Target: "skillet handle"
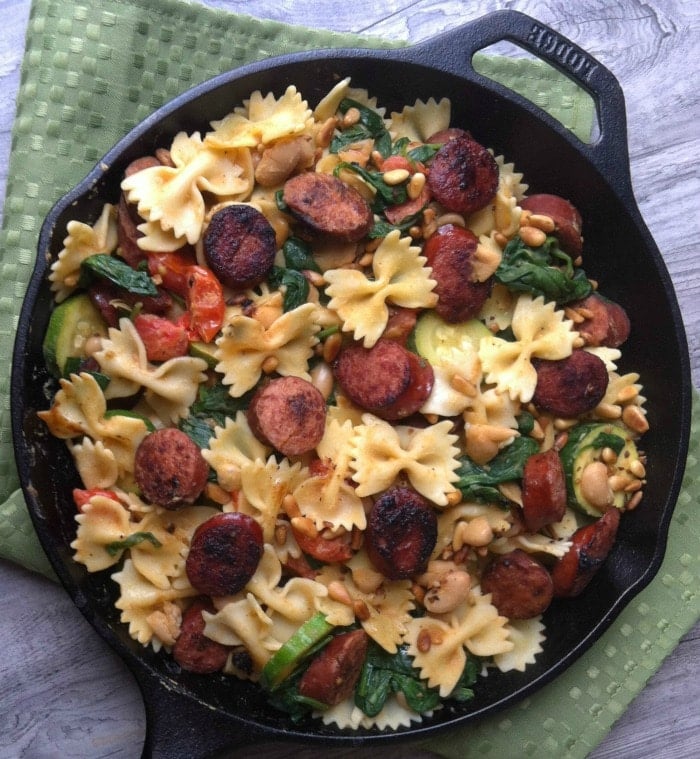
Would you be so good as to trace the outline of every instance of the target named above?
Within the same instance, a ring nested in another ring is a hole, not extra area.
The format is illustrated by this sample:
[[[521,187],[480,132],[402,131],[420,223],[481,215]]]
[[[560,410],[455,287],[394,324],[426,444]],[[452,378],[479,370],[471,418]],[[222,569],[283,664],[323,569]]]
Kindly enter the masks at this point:
[[[141,759],[203,759],[219,755],[225,750],[242,749],[262,740],[262,732],[251,727],[245,720],[245,714],[239,719],[216,710],[168,686],[157,674],[140,668],[137,680],[143,696],[146,714],[146,735]]]
[[[622,88],[613,74],[595,58],[548,26],[521,12],[509,10],[499,10],[472,21],[460,28],[428,41],[431,50],[430,59],[434,64],[463,76],[467,65],[470,79],[506,90],[509,98],[521,100],[531,110],[533,105],[530,101],[475,71],[472,64],[472,56],[487,46],[503,41],[510,41],[550,64],[567,76],[592,96],[596,107],[598,123],[598,135],[592,143],[582,142],[550,115],[543,112],[544,117],[550,120],[552,128],[577,142],[577,147],[604,175],[615,177],[617,183],[624,178],[625,190],[632,194],[627,143],[626,112]]]

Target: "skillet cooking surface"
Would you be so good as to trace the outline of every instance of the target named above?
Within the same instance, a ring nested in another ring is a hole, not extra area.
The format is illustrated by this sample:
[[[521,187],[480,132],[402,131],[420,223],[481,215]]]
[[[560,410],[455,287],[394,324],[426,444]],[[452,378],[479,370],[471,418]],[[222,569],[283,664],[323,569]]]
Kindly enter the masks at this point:
[[[683,473],[689,428],[690,380],[685,334],[666,268],[637,210],[630,185],[622,94],[613,76],[581,50],[528,17],[509,11],[496,13],[423,44],[399,51],[317,51],[275,59],[229,72],[188,92],[154,114],[111,150],[86,179],[53,208],[42,229],[36,270],[30,284],[19,324],[12,376],[13,430],[20,478],[37,532],[55,570],[80,610],[132,668],[144,694],[148,717],[147,754],[170,756],[203,756],[218,748],[260,739],[288,738],[346,743],[425,737],[431,731],[487,715],[536,691],[580,656],[607,628],[620,611],[655,575],[664,553],[668,526]],[[623,521],[614,551],[585,593],[575,601],[554,602],[544,616],[547,638],[544,651],[525,672],[493,675],[477,682],[473,702],[445,707],[415,726],[384,734],[373,730],[341,731],[314,719],[294,726],[280,713],[268,706],[256,686],[224,676],[198,676],[181,672],[169,656],[156,654],[131,639],[114,606],[117,588],[106,572],[90,574],[72,560],[69,545],[76,533],[71,491],[79,482],[65,443],[52,437],[35,412],[48,407],[55,384],[44,367],[41,346],[53,302],[46,277],[48,264],[61,250],[66,224],[70,219],[95,220],[105,201],[116,202],[123,168],[132,160],[168,144],[178,131],[206,131],[211,120],[220,118],[255,90],[280,92],[293,83],[312,106],[342,77],[352,76],[353,87],[364,87],[390,110],[419,99],[449,97],[452,102],[452,124],[470,130],[477,141],[494,149],[523,172],[531,192],[552,192],[572,199],[584,219],[584,265],[587,275],[601,282],[603,292],[626,307],[633,327],[619,371],[640,371],[651,428],[641,443],[649,457],[648,482],[641,506]],[[598,106],[601,136],[597,144],[584,145],[530,103],[473,72],[471,54],[500,39],[511,39],[554,63],[590,90]],[[207,730],[197,729],[205,717]]]

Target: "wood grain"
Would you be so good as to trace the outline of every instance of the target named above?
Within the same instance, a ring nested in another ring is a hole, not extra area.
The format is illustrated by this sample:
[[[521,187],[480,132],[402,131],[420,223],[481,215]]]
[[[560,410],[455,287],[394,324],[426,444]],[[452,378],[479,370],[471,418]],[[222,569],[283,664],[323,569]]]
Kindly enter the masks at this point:
[[[207,5],[291,23],[418,41],[500,7],[526,11],[583,47],[610,69],[624,87],[628,116],[628,139],[633,185],[641,212],[666,261],[678,295],[687,330],[695,385],[700,385],[700,258],[697,253],[700,176],[696,166],[700,145],[698,100],[700,4],[686,0],[596,2],[592,0],[514,0],[509,2],[397,1],[378,3],[373,0],[297,2],[293,0],[207,1]],[[0,586],[3,590],[3,612],[0,616],[0,759],[135,757],[140,754],[145,728],[144,709],[137,686],[125,665],[95,633],[64,592],[50,581],[8,563],[0,561]],[[700,683],[696,666],[700,658],[700,624],[690,631],[603,741],[590,755],[592,759],[651,757],[694,757],[700,754]],[[13,115],[30,0],[0,0],[0,192],[4,197]],[[320,755],[319,750],[285,746],[256,747],[260,759],[309,759]],[[327,759],[356,759],[377,754],[356,749],[322,750]],[[383,747],[384,759],[432,756],[426,752]]]

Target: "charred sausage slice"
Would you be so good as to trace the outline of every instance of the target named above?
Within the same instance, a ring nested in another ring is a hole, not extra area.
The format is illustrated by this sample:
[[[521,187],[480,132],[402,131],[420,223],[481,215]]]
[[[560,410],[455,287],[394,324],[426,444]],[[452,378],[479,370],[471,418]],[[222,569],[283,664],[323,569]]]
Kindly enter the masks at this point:
[[[435,291],[439,298],[435,310],[446,322],[455,323],[469,320],[478,314],[490,293],[492,283],[490,279],[483,282],[474,281],[473,263],[479,240],[470,230],[451,224],[440,226],[426,241],[423,252],[432,271],[431,276],[437,283]]]
[[[485,568],[481,580],[481,587],[484,592],[492,594],[492,603],[501,614],[512,619],[528,619],[543,613],[550,604],[553,597],[553,583],[550,574],[542,564],[522,550],[518,549],[499,556]]]
[[[533,214],[547,216],[553,220],[555,227],[552,234],[556,236],[562,249],[570,255],[576,257],[581,254],[583,245],[582,230],[582,218],[577,208],[569,201],[559,196],[550,194],[535,194],[521,200],[521,209],[529,211]]]
[[[349,345],[341,350],[333,365],[334,375],[346,395],[356,404],[387,420],[397,420],[411,415],[421,407],[431,392],[434,381],[434,374],[431,365],[395,341],[381,338],[371,349],[358,344]]]
[[[335,636],[313,660],[299,682],[299,691],[301,695],[331,706],[337,704],[351,696],[361,673],[369,642],[369,637],[362,628]]]
[[[226,663],[230,648],[209,638],[204,635],[205,621],[202,616],[203,611],[212,612],[216,611],[211,603],[203,599],[196,599],[183,615],[180,634],[177,639],[173,648],[173,656],[175,660],[183,669],[200,674],[210,674],[221,670]]]
[[[444,143],[435,155],[429,167],[428,184],[434,198],[450,211],[467,215],[484,208],[495,195],[499,180],[498,167],[494,158],[487,149],[468,135],[464,134],[456,136]]]
[[[215,597],[235,594],[245,586],[255,572],[263,552],[263,535],[261,527],[251,516],[238,512],[225,512],[214,516],[199,525],[193,536],[185,567],[187,576],[193,587],[200,593]]]
[[[136,482],[142,494],[147,501],[168,509],[176,509],[195,502],[203,490],[207,480],[209,468],[198,446],[183,432],[175,428],[165,428],[151,433],[144,438],[136,450],[134,466],[134,474]]]
[[[364,544],[368,557],[377,570],[390,579],[406,579],[425,571],[428,561],[437,541],[437,517],[429,502],[413,490],[403,487],[395,487],[387,491],[376,500],[368,518]]]
[[[560,457],[553,448],[546,451],[534,454],[527,459],[524,467],[522,485],[522,516],[526,529],[531,532],[536,532],[546,525],[559,521],[564,517],[567,499],[565,473]]]
[[[276,238],[274,230],[263,214],[251,206],[243,204],[235,204],[223,208],[213,215],[203,238],[205,260],[212,271],[223,284],[235,290],[247,289],[256,285],[266,277],[272,267],[276,251]]]
[[[584,350],[574,350],[569,357],[559,360],[534,359],[533,363],[537,373],[537,382],[532,401],[540,409],[551,413],[558,417],[571,418],[582,415],[596,407],[605,394],[608,383],[608,373],[604,362],[597,356]]]
[[[615,541],[620,521],[620,511],[612,507],[601,517],[593,523],[580,528],[571,537],[572,545],[566,554],[556,562],[551,572],[555,597],[575,597],[584,590],[605,561]]]
[[[630,320],[624,308],[620,305],[596,293],[593,293],[582,300],[570,303],[570,307],[586,314],[584,321],[576,325],[577,330],[588,346],[604,346],[616,348],[623,344],[629,336],[631,329]]]
[[[294,216],[316,233],[343,241],[354,242],[366,236],[373,224],[373,214],[369,205],[357,191],[332,175],[313,172],[307,172],[294,176],[284,184],[283,200]]]
[[[293,376],[287,376],[274,379],[259,389],[252,398],[247,413],[248,421],[252,432],[261,441],[271,446],[286,456],[300,455],[314,449],[321,439],[325,428],[326,406],[324,397],[316,387],[304,379]]]

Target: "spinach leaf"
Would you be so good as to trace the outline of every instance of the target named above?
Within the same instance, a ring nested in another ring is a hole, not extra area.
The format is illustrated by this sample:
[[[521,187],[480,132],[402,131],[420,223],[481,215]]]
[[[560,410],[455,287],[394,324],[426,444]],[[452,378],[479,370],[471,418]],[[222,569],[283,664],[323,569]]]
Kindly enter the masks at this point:
[[[156,296],[158,291],[153,281],[147,272],[134,269],[117,257],[107,254],[96,254],[85,259],[81,264],[81,270],[80,287],[87,287],[94,277],[101,277],[134,294],[148,296]]]
[[[210,439],[213,435],[215,426],[224,426],[227,418],[235,418],[237,411],[246,409],[254,391],[250,391],[239,398],[233,398],[228,392],[227,386],[220,384],[209,387],[200,387],[197,399],[190,408],[190,414],[179,422],[179,429],[191,437],[200,448],[208,448]]]
[[[405,217],[397,224],[392,224],[382,219],[377,220],[368,234],[368,238],[375,238],[386,237],[392,230],[398,230],[401,232],[406,232],[412,227],[421,223],[424,207],[415,213]]]
[[[593,290],[583,270],[575,267],[570,256],[560,249],[556,237],[548,236],[542,246],[534,248],[527,245],[516,235],[505,247],[500,265],[495,273],[496,280],[513,291],[528,292],[536,296],[542,295],[546,300],[562,304],[585,297]]]
[[[286,267],[297,271],[310,270],[320,272],[320,269],[313,257],[310,245],[303,240],[296,237],[290,237],[283,243],[282,250],[284,256]]]
[[[456,483],[456,487],[460,490],[465,500],[499,504],[507,508],[511,502],[500,493],[497,487],[500,483],[521,479],[525,463],[529,456],[537,452],[539,447],[536,441],[531,438],[520,436],[504,449],[485,466],[478,465],[466,456],[462,457],[457,472],[459,479]]]
[[[299,682],[304,672],[303,668],[287,678],[273,691],[269,692],[267,697],[270,704],[275,708],[288,714],[292,722],[296,724],[305,718],[313,710],[323,711],[327,709],[327,705],[310,698],[303,696],[299,693]]]
[[[150,542],[155,548],[160,548],[163,544],[150,532],[136,532],[129,535],[125,540],[114,541],[106,545],[106,549],[110,556],[115,556],[121,551],[137,545],[145,541]]]
[[[394,185],[389,185],[384,181],[382,172],[368,170],[355,163],[341,162],[335,167],[334,172],[336,176],[343,170],[350,170],[362,177],[376,192],[374,200],[371,205],[372,209],[375,213],[379,213],[388,206],[394,205],[405,202],[408,198],[406,183]]]
[[[618,456],[625,445],[625,440],[618,435],[602,432],[591,442],[590,447],[597,450],[605,448],[611,448]]]
[[[380,114],[368,107],[350,98],[344,98],[339,105],[339,110],[343,115],[351,108],[355,108],[359,111],[360,117],[359,121],[333,138],[329,147],[330,153],[337,153],[351,145],[366,139],[374,139],[375,147],[384,158],[390,155],[392,150],[391,137]]]
[[[278,289],[284,286],[283,305],[284,312],[290,311],[302,305],[307,301],[309,290],[309,284],[303,274],[293,269],[274,266],[268,276],[268,280],[271,286]]]

